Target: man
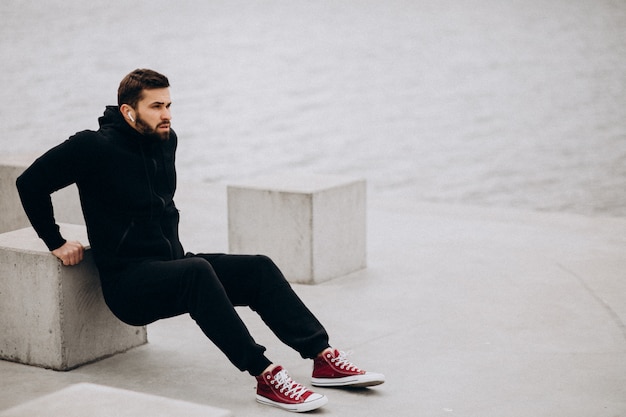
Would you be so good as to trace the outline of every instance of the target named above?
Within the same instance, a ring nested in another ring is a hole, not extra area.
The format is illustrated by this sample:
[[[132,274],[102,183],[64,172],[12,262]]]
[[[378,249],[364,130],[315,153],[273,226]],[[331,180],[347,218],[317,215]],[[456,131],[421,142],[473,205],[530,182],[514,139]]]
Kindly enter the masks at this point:
[[[160,319],[188,313],[206,335],[239,370],[248,372],[257,379],[257,401],[296,412],[310,411],[326,404],[327,398],[292,380],[284,369],[264,356],[265,347],[257,345],[233,307],[246,305],[257,312],[279,339],[313,362],[312,384],[318,386],[370,386],[384,383],[384,375],[363,371],[348,361],[344,353],[330,347],[328,335],[324,328],[294,292],[275,264],[266,256],[185,253],[178,237],[179,214],[173,199],[176,187],[175,154],[178,137],[171,128],[169,80],[153,70],[138,69],[130,73],[121,81],[118,91],[118,106],[108,106],[100,119],[98,131],[82,131],[50,150],[32,164],[16,181],[24,208],[34,228],[50,250],[66,266],[76,265],[83,259],[84,247],[78,242],[66,241],[61,235],[54,218],[50,194],[72,183],[77,184],[92,251],[99,271],[105,302],[118,318],[131,325],[145,325]]]

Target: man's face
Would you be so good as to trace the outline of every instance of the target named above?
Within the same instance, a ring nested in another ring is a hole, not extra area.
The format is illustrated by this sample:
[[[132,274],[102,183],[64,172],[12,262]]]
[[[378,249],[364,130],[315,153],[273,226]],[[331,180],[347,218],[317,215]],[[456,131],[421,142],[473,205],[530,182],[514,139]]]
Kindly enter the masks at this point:
[[[164,141],[169,139],[170,131],[171,114],[170,110],[171,102],[169,88],[161,88],[155,89],[143,90],[143,98],[139,101],[135,110],[136,114],[136,121],[135,128],[141,133],[145,135],[154,137]]]

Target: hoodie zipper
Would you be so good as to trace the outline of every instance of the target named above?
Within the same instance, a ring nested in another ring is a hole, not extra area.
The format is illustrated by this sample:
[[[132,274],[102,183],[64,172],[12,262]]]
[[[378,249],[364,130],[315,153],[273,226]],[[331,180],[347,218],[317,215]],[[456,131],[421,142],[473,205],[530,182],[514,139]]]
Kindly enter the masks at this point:
[[[148,185],[150,212],[150,220],[155,220],[152,201],[154,196],[160,204],[161,209],[164,214],[165,211],[165,199],[157,193],[152,181],[147,161],[151,162],[154,179],[156,178],[158,171],[158,165],[156,159],[146,157],[143,145],[140,145],[144,167],[145,172]],[[164,234],[161,223],[161,219],[159,218],[158,226],[161,237],[165,242],[169,251],[170,259],[174,259],[174,253],[172,245],[168,238]],[[162,149],[159,149],[162,156]]]

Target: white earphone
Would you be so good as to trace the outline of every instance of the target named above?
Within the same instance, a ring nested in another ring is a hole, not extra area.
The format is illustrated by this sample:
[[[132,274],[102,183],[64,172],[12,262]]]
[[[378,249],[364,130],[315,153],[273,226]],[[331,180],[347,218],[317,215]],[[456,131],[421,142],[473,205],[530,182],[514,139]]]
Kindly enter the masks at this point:
[[[131,122],[135,122],[134,118],[132,117],[131,112],[128,112],[127,114]]]

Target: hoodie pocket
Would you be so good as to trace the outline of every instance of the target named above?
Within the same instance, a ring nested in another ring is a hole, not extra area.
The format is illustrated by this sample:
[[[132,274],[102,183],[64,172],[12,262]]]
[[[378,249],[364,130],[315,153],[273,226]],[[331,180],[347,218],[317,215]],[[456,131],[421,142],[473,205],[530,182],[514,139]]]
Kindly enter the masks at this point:
[[[121,249],[123,245],[127,239],[131,231],[134,227],[135,223],[134,219],[132,219],[122,235],[116,247],[115,252],[116,255],[119,255]]]

